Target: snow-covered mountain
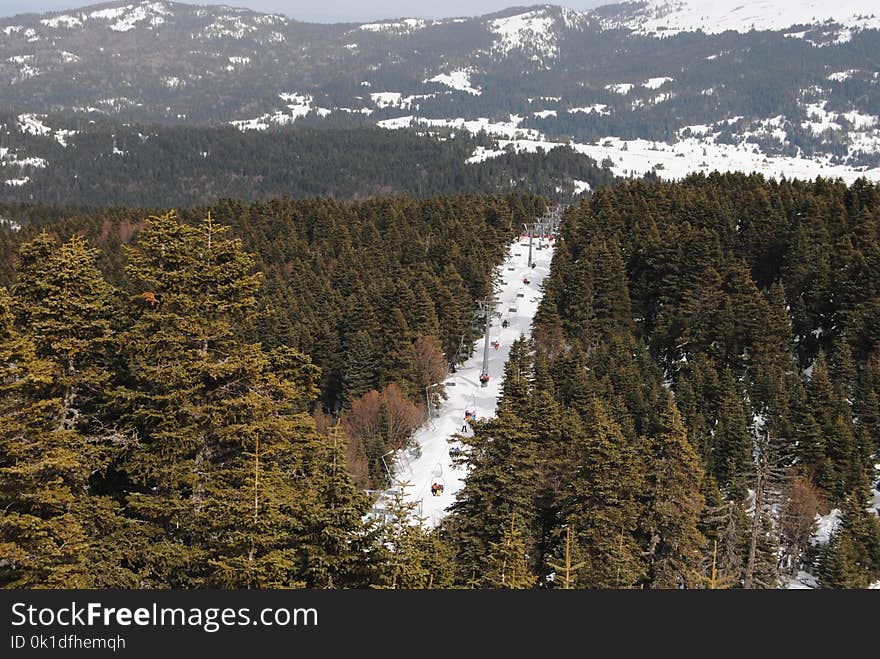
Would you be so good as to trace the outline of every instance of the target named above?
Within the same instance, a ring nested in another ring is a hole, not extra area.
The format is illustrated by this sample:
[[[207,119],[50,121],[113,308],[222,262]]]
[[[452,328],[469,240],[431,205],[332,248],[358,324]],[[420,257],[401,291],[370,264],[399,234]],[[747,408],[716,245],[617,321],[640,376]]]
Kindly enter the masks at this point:
[[[699,30],[707,34],[718,34],[729,30],[743,33],[752,30],[785,31],[794,26],[803,27],[836,24],[848,35],[850,29],[880,29],[880,7],[875,0],[838,0],[831,2],[824,0],[742,0],[738,1],[710,0],[631,0],[614,6],[599,8],[595,13],[601,16],[603,25],[609,28],[623,27],[645,35],[667,36],[683,32]]]
[[[880,13],[876,0],[803,0],[651,0],[606,5],[590,12],[577,12],[551,5],[517,7],[484,16],[429,20],[405,18],[361,24],[308,24],[287,17],[222,6],[198,6],[155,0],[125,0],[47,14],[29,14],[0,19],[0,111],[7,111],[6,130],[16,132],[34,116],[72,141],[80,121],[225,124],[247,131],[263,131],[312,121],[335,126],[375,126],[433,132],[441,128],[489,134],[497,141],[470,156],[475,163],[505,152],[555,148],[564,143],[609,163],[619,175],[679,176],[689,172],[738,168],[780,174],[880,177]],[[43,152],[7,149],[0,172],[11,187],[26,185],[28,158],[52,159]]]

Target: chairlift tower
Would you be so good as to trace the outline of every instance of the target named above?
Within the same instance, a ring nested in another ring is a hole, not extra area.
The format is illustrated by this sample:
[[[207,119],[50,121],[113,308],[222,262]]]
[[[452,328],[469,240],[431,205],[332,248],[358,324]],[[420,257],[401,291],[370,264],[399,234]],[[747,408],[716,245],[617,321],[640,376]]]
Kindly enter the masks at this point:
[[[494,300],[487,299],[478,301],[479,307],[481,312],[485,318],[485,329],[483,357],[481,370],[479,378],[481,387],[487,387],[489,380],[489,373],[488,368],[490,341],[490,334],[491,318],[494,307]]]
[[[533,265],[533,235],[532,226],[524,223],[523,226],[526,230],[529,236],[529,248],[527,265],[530,269]]]

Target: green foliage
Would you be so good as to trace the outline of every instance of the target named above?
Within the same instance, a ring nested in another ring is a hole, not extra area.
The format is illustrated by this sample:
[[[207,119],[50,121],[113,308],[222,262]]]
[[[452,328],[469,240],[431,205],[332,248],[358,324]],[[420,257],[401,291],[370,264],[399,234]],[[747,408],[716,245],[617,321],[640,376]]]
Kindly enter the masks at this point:
[[[866,497],[860,491],[855,491],[844,500],[837,528],[824,552],[819,565],[819,581],[822,588],[866,588],[880,577],[880,523],[875,516],[866,511]]]
[[[592,399],[584,411],[583,428],[573,448],[577,453],[578,465],[571,479],[570,492],[562,502],[559,516],[576,534],[579,560],[584,564],[576,573],[578,586],[589,588],[630,588],[639,583],[644,574],[640,548],[635,537],[642,511],[639,495],[644,486],[644,472],[636,450],[629,443],[600,400]]]

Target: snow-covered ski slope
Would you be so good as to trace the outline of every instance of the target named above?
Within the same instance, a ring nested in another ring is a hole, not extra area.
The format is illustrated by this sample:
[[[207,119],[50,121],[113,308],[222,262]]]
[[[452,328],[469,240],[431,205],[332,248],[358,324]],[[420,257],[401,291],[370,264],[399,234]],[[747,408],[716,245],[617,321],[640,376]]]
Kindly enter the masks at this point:
[[[542,282],[549,272],[553,251],[553,239],[543,239],[544,249],[538,250],[539,238],[533,240],[534,269],[528,266],[528,238],[521,237],[509,249],[504,263],[499,267],[500,283],[496,288],[496,314],[490,328],[490,341],[499,343],[497,350],[490,344],[488,368],[490,379],[487,387],[481,387],[479,380],[483,356],[484,337],[477,340],[473,355],[446,379],[447,399],[431,419],[415,433],[413,440],[421,448],[417,458],[409,452],[399,452],[395,464],[395,476],[398,483],[404,483],[405,500],[416,503],[415,511],[427,526],[437,526],[464,483],[465,473],[463,466],[455,466],[449,452],[450,447],[462,447],[458,441],[450,441],[457,434],[472,434],[468,426],[463,433],[465,410],[476,411],[477,421],[495,415],[505,367],[511,345],[520,335],[530,336],[532,321],[542,297]],[[445,487],[441,495],[435,497],[431,491],[432,483],[440,483]],[[504,318],[508,320],[510,326],[502,327]]]

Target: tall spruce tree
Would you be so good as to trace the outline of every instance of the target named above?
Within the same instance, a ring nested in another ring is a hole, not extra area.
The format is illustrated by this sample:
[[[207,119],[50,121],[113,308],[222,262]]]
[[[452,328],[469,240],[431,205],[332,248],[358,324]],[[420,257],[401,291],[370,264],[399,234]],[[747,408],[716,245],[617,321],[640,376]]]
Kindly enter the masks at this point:
[[[47,233],[43,232],[22,246],[17,264],[17,279],[13,291],[18,317],[33,338],[39,356],[52,359],[62,368],[55,382],[63,405],[58,426],[67,429],[86,429],[89,425],[89,414],[102,394],[109,375],[107,371],[107,352],[111,336],[111,290],[97,266],[97,250],[91,248],[80,236],[75,236],[59,247]]]
[[[701,488],[703,473],[696,453],[690,445],[679,413],[670,394],[662,412],[657,433],[649,438],[646,457],[648,462],[647,509],[643,524],[646,531],[646,556],[648,563],[647,585],[654,588],[695,588],[700,582],[699,567],[705,541],[697,526],[704,503]]]
[[[578,558],[583,564],[577,571],[577,586],[585,588],[633,588],[644,575],[645,567],[641,560],[641,551],[635,536],[641,512],[641,505],[638,496],[644,484],[643,467],[634,448],[629,443],[600,400],[594,398],[582,412],[584,418],[581,433],[575,439],[577,459],[571,479],[569,492],[561,504],[560,517],[565,527],[574,530],[577,540]]]
[[[117,394],[122,418],[140,444],[124,465],[133,483],[126,502],[130,513],[163,538],[145,557],[150,584],[167,586],[286,587],[302,584],[294,538],[308,502],[304,495],[316,467],[322,442],[302,404],[313,398],[315,373],[306,359],[285,358],[286,369],[273,370],[273,358],[258,344],[242,340],[238,334],[257,310],[261,278],[241,244],[209,216],[196,226],[185,224],[173,213],[150,217],[129,254],[131,324],[120,338],[127,361],[127,375]]]
[[[718,416],[713,435],[713,449],[711,458],[713,474],[721,485],[729,491],[732,496],[739,498],[745,497],[747,479],[753,470],[752,449],[752,440],[746,425],[746,419],[742,394],[736,384],[732,373],[728,368],[722,376],[720,399],[718,405]]]
[[[3,513],[0,523],[0,553],[4,558],[0,567],[0,584],[4,587],[88,587],[92,584],[86,559],[90,537],[79,515],[82,511],[80,504],[86,492],[92,452],[84,440],[73,431],[58,428],[64,402],[54,393],[59,364],[38,357],[34,342],[15,328],[11,297],[5,289],[0,287],[0,503]]]

